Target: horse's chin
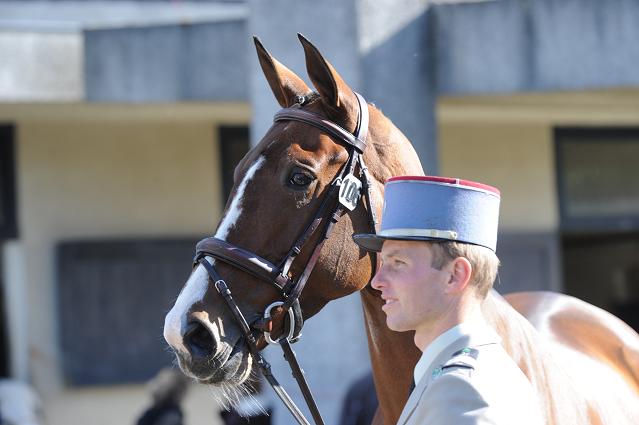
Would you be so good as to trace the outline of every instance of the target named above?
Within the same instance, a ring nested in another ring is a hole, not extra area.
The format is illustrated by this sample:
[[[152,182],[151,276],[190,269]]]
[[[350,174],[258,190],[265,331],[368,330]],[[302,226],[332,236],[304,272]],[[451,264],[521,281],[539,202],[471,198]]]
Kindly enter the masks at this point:
[[[217,386],[240,385],[247,381],[251,374],[253,367],[252,357],[246,346],[242,341],[238,341],[233,347],[230,346],[220,354],[195,361],[188,355],[177,354],[178,363],[183,372],[188,376],[193,377],[198,383]]]

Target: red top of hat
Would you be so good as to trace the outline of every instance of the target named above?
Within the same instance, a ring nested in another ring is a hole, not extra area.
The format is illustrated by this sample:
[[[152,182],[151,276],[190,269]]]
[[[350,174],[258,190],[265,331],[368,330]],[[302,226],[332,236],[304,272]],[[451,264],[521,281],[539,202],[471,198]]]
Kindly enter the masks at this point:
[[[421,181],[442,183],[460,186],[464,186],[479,189],[490,192],[500,197],[500,190],[492,186],[477,182],[455,178],[432,176],[396,176],[387,180],[387,182],[398,181]]]

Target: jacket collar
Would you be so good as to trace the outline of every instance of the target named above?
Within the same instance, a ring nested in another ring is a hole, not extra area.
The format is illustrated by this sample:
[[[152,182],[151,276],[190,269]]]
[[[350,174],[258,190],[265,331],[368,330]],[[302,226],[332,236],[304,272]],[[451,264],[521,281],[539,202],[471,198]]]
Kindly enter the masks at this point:
[[[450,329],[439,336],[426,348],[416,366],[414,374],[416,378],[416,385],[407,402],[396,425],[403,425],[409,418],[417,406],[422,395],[431,381],[433,371],[437,366],[442,364],[449,360],[455,352],[467,347],[474,347],[491,344],[497,344],[501,342],[501,339],[493,329],[483,322],[474,324],[469,322],[465,322]],[[416,376],[419,372],[420,376]]]

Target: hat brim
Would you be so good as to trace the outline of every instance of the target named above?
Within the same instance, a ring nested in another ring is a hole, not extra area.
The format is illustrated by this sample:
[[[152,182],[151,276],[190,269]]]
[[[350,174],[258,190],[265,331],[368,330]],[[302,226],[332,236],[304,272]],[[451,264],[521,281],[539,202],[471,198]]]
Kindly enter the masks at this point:
[[[417,241],[447,241],[448,239],[428,237],[418,236],[383,236],[376,234],[356,234],[352,236],[355,243],[366,251],[375,252],[380,252],[385,241],[390,240]]]

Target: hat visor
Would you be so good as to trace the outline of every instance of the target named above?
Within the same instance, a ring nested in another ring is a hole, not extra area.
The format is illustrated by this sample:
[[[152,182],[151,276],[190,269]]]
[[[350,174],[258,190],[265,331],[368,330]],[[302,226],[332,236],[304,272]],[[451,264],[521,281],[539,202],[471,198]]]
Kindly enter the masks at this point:
[[[352,236],[355,243],[362,248],[367,251],[377,252],[381,251],[382,246],[386,238],[375,234],[356,234]]]
[[[366,251],[377,252],[381,251],[383,244],[386,240],[420,241],[445,241],[449,239],[419,236],[383,236],[376,234],[356,234],[352,236],[355,243]]]

